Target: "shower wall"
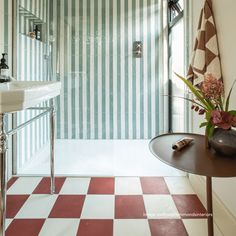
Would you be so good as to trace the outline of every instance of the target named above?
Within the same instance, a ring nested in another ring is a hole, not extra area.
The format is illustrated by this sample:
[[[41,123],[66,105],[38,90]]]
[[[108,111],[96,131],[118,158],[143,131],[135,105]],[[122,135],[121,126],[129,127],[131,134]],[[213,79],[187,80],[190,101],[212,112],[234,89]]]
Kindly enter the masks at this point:
[[[162,66],[160,58],[162,52],[160,48],[161,9],[160,0],[52,0],[50,9],[51,39],[53,54],[53,65],[54,79],[62,81],[62,93],[57,102],[57,137],[64,139],[143,139],[150,138],[162,132],[163,127],[162,123],[161,92],[161,70]],[[143,58],[133,58],[133,41],[143,41]]]
[[[0,0],[0,49],[0,53],[6,52],[8,55],[8,63],[10,71],[12,71],[12,55],[11,57],[12,51],[12,2],[7,0]],[[10,137],[8,140],[8,151],[7,156],[8,154],[7,163],[7,169],[8,167],[7,174],[9,180],[11,178],[12,168],[11,170],[12,165],[12,161],[11,157],[12,151],[11,153],[12,143]],[[10,114],[7,118],[6,122],[7,122],[6,128],[8,131],[11,127],[11,123],[12,121],[11,116]]]
[[[46,40],[48,13],[48,0],[18,0],[18,14],[17,55],[17,80],[24,81],[47,81],[48,77],[47,73],[48,67],[48,61],[44,58],[47,53],[48,45]],[[49,116],[45,116],[35,121],[17,133],[17,169],[18,173],[34,158],[41,152],[48,142],[49,138]],[[16,113],[17,119],[17,125],[21,124],[41,113],[39,111],[31,110],[28,110]],[[40,24],[44,25],[44,31],[42,32],[43,40],[37,40],[28,36],[28,33],[33,31],[34,28],[34,24]],[[46,101],[38,106],[49,106]]]
[[[8,61],[9,67],[11,70],[12,66],[12,60],[11,56],[12,50],[12,26],[12,5],[11,1],[5,0],[0,0],[0,43],[0,53],[6,52],[8,55]]]
[[[18,44],[17,67],[17,80],[47,80],[46,71],[46,65],[44,59],[46,44],[32,39],[26,35],[30,31],[27,28],[27,21],[32,20],[32,16],[46,23],[47,13],[47,0],[19,0],[18,4],[27,11],[28,16],[24,17],[20,12],[19,17],[19,31],[17,35]],[[34,157],[35,154],[44,147],[48,140],[48,124],[47,117],[39,120],[28,126],[21,131],[17,133],[17,143],[16,147],[17,151],[17,167],[20,168]],[[7,61],[12,74],[13,68],[13,59],[12,55],[13,51],[13,40],[12,36],[14,32],[12,28],[13,10],[13,1],[7,0],[0,0],[0,54],[4,52],[8,54]],[[17,125],[32,118],[32,116],[36,115],[36,112],[32,111],[26,112],[17,112]],[[12,175],[12,165],[11,160],[12,149],[11,137],[9,137],[8,144],[8,151],[9,155],[8,162],[8,175]],[[6,129],[8,130],[12,128],[12,117],[9,113],[6,120]],[[30,11],[32,14],[28,15]]]

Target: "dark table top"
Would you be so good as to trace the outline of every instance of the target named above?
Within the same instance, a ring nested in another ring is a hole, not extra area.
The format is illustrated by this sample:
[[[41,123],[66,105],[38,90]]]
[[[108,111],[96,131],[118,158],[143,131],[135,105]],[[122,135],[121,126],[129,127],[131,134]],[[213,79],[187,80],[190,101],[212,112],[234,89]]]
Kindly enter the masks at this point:
[[[212,177],[236,177],[236,156],[231,157],[223,156],[216,154],[214,150],[205,147],[205,136],[196,134],[182,133],[175,133],[171,134],[167,134],[159,136],[151,140],[149,146],[151,151],[158,159],[167,164],[171,166],[186,172],[194,174]],[[185,137],[190,137],[195,139],[191,144],[179,151],[174,151],[172,148],[172,144],[178,140]]]

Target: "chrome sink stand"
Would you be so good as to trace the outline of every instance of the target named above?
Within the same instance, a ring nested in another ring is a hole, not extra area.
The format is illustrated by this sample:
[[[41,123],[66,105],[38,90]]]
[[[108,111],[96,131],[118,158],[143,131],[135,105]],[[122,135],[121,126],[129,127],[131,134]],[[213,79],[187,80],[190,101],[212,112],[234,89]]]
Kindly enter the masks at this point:
[[[1,187],[0,210],[0,236],[5,236],[5,229],[6,209],[6,203],[7,181],[7,159],[6,161],[7,155],[7,137],[14,134],[18,131],[25,127],[27,125],[42,117],[48,113],[50,113],[50,168],[50,172],[51,182],[50,191],[52,195],[55,191],[55,187],[54,166],[54,150],[55,116],[55,109],[53,104],[49,107],[43,107],[41,108],[37,107],[33,108],[29,108],[29,109],[36,110],[43,110],[45,111],[36,116],[32,119],[22,124],[8,132],[6,132],[5,127],[5,120],[6,114],[2,113],[0,113],[0,163]]]
[[[6,208],[6,173],[7,169],[6,162],[7,140],[7,136],[5,130],[4,120],[5,114],[0,114],[0,160],[0,164],[1,184],[1,190],[0,209],[1,218],[0,221],[1,221],[0,224],[1,229],[0,230],[0,235],[3,236],[5,235],[5,228]]]

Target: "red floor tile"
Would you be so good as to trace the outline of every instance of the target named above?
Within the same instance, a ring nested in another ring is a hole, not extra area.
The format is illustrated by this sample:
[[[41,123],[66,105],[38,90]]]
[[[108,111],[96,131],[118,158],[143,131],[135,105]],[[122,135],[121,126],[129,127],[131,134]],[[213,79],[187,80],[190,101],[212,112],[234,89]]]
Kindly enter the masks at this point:
[[[112,236],[113,234],[113,220],[81,220],[80,223],[77,234],[77,236]]]
[[[114,178],[91,178],[90,185],[89,184],[88,194],[114,194]]]
[[[81,213],[85,198],[85,196],[83,195],[59,195],[50,213],[49,218],[80,218]]]
[[[14,219],[6,231],[6,236],[38,236],[41,229],[44,223],[45,219]]]
[[[169,194],[169,191],[165,181],[163,177],[142,177],[140,178],[142,189],[144,194]]]
[[[33,192],[33,194],[50,194],[50,178],[48,177],[44,177],[46,178],[42,178],[42,179],[38,185]],[[56,177],[55,180],[55,192],[57,195],[60,191],[64,183],[66,178],[64,177]]]
[[[19,177],[13,177],[8,181],[7,185],[7,189],[8,189],[15,183],[18,178]]]
[[[29,197],[31,195],[7,195],[6,212],[6,217],[9,218],[14,218],[23,205]]]
[[[143,198],[142,196],[136,196],[115,196],[115,218],[118,219],[131,219],[146,218],[146,213]]]
[[[182,221],[183,220],[177,219],[159,219],[157,220],[149,220],[149,222],[151,233],[152,236],[187,236],[188,234],[186,230]]]
[[[197,195],[174,195],[172,196],[178,210],[182,218],[206,218],[206,210],[198,198]]]

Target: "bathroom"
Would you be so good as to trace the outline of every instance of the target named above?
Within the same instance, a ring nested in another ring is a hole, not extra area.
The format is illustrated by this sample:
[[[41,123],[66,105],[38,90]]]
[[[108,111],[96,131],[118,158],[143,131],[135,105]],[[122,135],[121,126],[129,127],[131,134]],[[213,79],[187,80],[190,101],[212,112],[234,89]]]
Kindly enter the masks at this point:
[[[198,185],[204,183],[185,172],[168,165],[151,153],[150,141],[157,136],[169,133],[201,133],[190,103],[181,97],[188,96],[187,88],[174,73],[185,76],[188,72],[200,11],[204,1],[172,0],[0,0],[0,53],[6,53],[6,61],[12,81],[60,84],[60,94],[40,101],[32,107],[7,113],[5,117],[7,133],[26,123],[26,125],[7,138],[7,172],[8,188],[6,200],[6,213],[5,234],[31,236],[37,235],[122,236],[175,235],[207,235],[207,217],[193,217],[192,214],[205,214],[207,206]],[[218,198],[226,205],[226,209],[233,208],[229,229],[217,218],[214,227],[215,235],[234,235],[226,232],[234,232],[235,203],[225,195],[235,180],[227,182],[226,191],[221,191],[224,180],[215,180],[213,188]],[[213,0],[217,25],[221,14],[219,0]],[[50,194],[51,175],[55,176],[55,192]],[[219,41],[223,34],[219,29]],[[228,7],[235,4],[229,0]],[[185,213],[192,216],[183,217]]]

